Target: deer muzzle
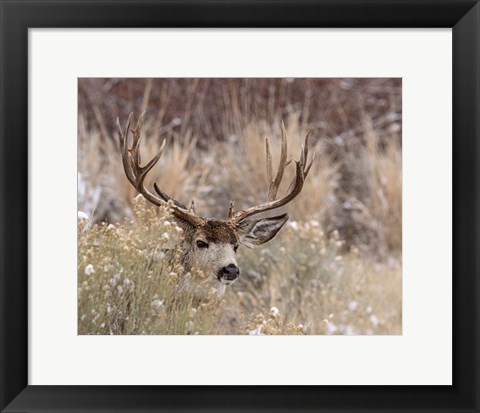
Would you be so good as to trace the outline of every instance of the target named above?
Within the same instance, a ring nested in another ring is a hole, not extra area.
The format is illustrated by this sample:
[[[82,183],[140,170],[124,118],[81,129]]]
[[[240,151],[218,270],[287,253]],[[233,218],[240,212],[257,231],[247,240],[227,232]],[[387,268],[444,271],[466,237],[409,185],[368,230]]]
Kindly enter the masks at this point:
[[[240,272],[239,268],[234,264],[230,264],[226,266],[222,268],[221,268],[216,277],[220,280],[219,281],[225,284],[230,284],[235,281],[238,277]]]

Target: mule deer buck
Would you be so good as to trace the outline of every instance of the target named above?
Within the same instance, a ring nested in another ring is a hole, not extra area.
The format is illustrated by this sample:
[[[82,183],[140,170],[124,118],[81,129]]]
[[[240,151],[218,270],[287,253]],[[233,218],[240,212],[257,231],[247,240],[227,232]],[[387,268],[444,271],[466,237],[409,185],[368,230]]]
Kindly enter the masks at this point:
[[[124,170],[127,178],[134,188],[155,206],[169,205],[173,216],[183,231],[183,239],[180,246],[181,252],[181,263],[187,271],[194,268],[202,271],[206,277],[214,277],[224,285],[229,285],[239,277],[240,271],[237,264],[236,253],[240,244],[250,248],[265,243],[273,238],[290,217],[285,213],[277,216],[252,219],[246,219],[255,215],[284,206],[293,200],[300,193],[315,156],[307,164],[308,148],[308,133],[302,146],[299,160],[295,162],[295,175],[284,198],[277,199],[277,192],[282,181],[285,169],[293,160],[287,161],[287,142],[285,129],[282,124],[281,154],[278,169],[274,178],[272,174],[272,160],[268,138],[266,140],[266,166],[269,185],[268,197],[265,203],[235,212],[233,200],[230,204],[227,220],[207,219],[196,214],[193,201],[189,207],[167,195],[154,182],[155,195],[144,186],[145,177],[162,156],[166,141],[164,140],[158,152],[145,166],[141,166],[139,146],[144,117],[144,113],[140,116],[135,129],[131,129],[133,114],[130,114],[123,132],[117,117],[117,123]],[[133,142],[129,148],[129,131],[133,133]]]

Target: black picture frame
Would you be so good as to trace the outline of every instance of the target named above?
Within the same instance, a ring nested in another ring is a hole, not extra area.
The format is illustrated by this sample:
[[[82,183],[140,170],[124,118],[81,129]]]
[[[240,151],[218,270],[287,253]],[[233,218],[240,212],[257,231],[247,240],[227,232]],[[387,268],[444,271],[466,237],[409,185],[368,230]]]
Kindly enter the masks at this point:
[[[1,287],[0,412],[93,411],[290,411],[479,412],[479,259],[479,159],[480,6],[476,0],[346,0],[312,1],[302,0],[188,1],[47,1],[0,0],[1,51],[0,152],[1,157],[0,218]],[[453,316],[453,386],[147,386],[28,386],[28,57],[28,29],[40,27],[105,28],[124,27],[298,27],[360,27],[453,28]]]

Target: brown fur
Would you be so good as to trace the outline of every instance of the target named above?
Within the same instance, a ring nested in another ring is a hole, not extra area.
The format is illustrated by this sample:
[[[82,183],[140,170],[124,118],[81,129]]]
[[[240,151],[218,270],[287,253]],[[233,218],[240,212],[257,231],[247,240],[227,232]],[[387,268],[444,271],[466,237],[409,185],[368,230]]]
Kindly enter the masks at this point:
[[[212,242],[229,243],[234,245],[238,242],[237,237],[234,231],[224,222],[212,219],[207,221],[205,225],[201,228],[208,242]]]
[[[224,222],[210,218],[202,227],[194,227],[184,222],[179,222],[184,231],[184,238],[182,242],[182,249],[181,260],[182,264],[187,271],[191,270],[194,264],[193,259],[194,255],[193,250],[195,247],[195,242],[197,238],[204,238],[208,243],[229,244],[233,246],[238,245],[238,240],[234,231]]]

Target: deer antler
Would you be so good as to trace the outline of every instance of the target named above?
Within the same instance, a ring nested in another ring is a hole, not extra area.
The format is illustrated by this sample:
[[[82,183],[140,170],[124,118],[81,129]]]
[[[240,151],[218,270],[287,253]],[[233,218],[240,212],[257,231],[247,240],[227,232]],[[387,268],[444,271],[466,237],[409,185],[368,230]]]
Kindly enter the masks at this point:
[[[281,129],[282,133],[281,152],[279,166],[275,178],[272,178],[272,160],[268,138],[266,138],[266,163],[267,177],[269,184],[268,198],[266,203],[248,208],[235,213],[233,209],[233,202],[230,206],[228,223],[233,228],[248,217],[259,213],[275,209],[284,206],[294,199],[301,191],[305,180],[311,168],[315,155],[314,153],[312,158],[307,165],[308,149],[308,142],[310,133],[307,133],[304,143],[301,148],[300,157],[298,161],[294,160],[296,169],[295,176],[290,185],[286,195],[282,199],[275,200],[280,185],[282,181],[285,169],[293,160],[287,161],[287,141],[285,128],[282,122]]]
[[[170,205],[174,216],[184,220],[195,226],[200,226],[204,224],[205,220],[194,213],[193,207],[189,210],[181,203],[170,197],[160,190],[155,182],[154,187],[160,198],[151,193],[144,185],[145,178],[148,173],[158,161],[164,151],[166,140],[164,140],[157,154],[145,166],[141,166],[141,158],[139,148],[139,143],[141,139],[141,131],[144,119],[144,112],[140,116],[134,130],[130,128],[133,116],[132,112],[127,121],[125,132],[122,131],[118,117],[116,122],[118,131],[123,164],[126,176],[129,181],[137,191],[153,204],[157,206],[165,205],[171,201]],[[130,148],[128,146],[128,139],[130,130],[133,135],[133,142]]]

